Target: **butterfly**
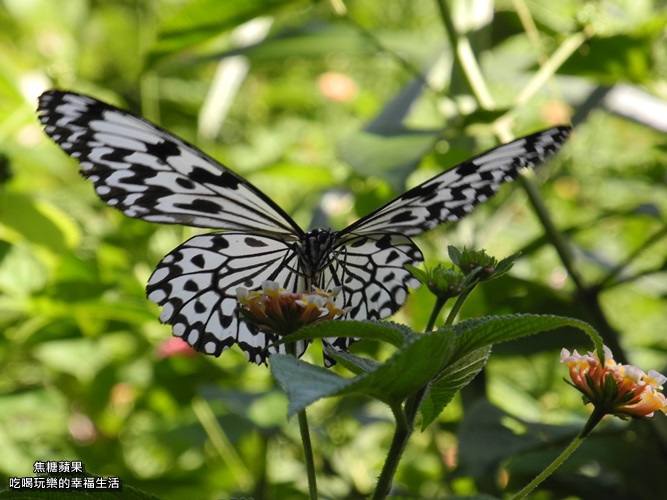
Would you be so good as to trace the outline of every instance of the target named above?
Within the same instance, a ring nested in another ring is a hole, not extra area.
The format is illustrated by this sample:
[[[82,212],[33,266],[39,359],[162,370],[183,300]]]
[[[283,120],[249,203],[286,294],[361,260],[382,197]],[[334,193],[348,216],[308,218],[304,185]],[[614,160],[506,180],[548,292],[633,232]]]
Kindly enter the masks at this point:
[[[275,281],[288,291],[307,292],[313,287],[325,290],[340,289],[335,305],[347,309],[347,319],[383,319],[393,314],[406,302],[409,288],[416,289],[421,285],[404,266],[422,263],[423,255],[411,238],[448,221],[458,220],[494,194],[502,183],[513,180],[523,167],[534,167],[559,150],[572,130],[567,126],[553,127],[516,140],[479,155],[425,181],[340,231],[319,228],[303,231],[289,215],[260,190],[195,147],[142,118],[85,95],[59,90],[48,90],[39,97],[38,115],[47,135],[70,156],[79,162],[82,174],[93,182],[98,197],[128,216],[154,222],[223,230],[194,236],[163,257],[147,283],[147,298],[162,307],[160,321],[172,325],[174,335],[182,338],[197,351],[216,356],[236,343],[251,361],[261,365],[272,352],[285,352],[285,345],[273,346],[278,335],[261,332],[239,314],[236,288],[258,289],[264,281]],[[323,343],[337,351],[346,350],[354,338],[326,338]],[[303,354],[307,344],[299,344],[297,355]]]

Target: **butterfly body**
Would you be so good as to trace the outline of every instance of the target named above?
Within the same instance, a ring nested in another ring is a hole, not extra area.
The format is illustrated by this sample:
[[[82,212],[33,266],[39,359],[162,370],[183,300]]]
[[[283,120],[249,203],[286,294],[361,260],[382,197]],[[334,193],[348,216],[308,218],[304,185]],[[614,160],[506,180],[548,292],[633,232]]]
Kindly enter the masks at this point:
[[[259,289],[264,281],[275,281],[288,291],[307,292],[313,287],[326,290],[341,289],[335,303],[353,319],[383,319],[394,313],[406,302],[409,289],[420,285],[404,266],[422,263],[423,255],[411,238],[450,220],[457,220],[491,197],[503,182],[514,180],[522,167],[534,167],[559,150],[571,131],[567,126],[554,127],[508,143],[465,162],[422,183],[340,231],[325,229],[302,230],[284,210],[250,183],[188,143],[140,117],[84,95],[51,89],[40,96],[38,114],[46,132],[64,151],[80,163],[82,174],[94,183],[99,198],[129,216],[153,222],[179,224],[212,229],[216,232],[194,236],[165,256],[149,279],[146,296],[163,308],[159,320],[172,325],[174,335],[180,336],[197,350],[215,356],[237,343],[251,361],[262,364],[271,352],[285,352],[285,346],[273,347],[277,335],[261,332],[238,315],[236,288]],[[336,350],[346,349],[352,339],[331,338],[324,341]],[[301,355],[306,345],[300,345],[297,354]]]
[[[328,229],[316,228],[306,232],[300,239],[294,249],[298,256],[305,273],[307,284],[323,288],[320,278],[322,272],[336,257],[334,250],[334,246],[337,239],[337,233]]]

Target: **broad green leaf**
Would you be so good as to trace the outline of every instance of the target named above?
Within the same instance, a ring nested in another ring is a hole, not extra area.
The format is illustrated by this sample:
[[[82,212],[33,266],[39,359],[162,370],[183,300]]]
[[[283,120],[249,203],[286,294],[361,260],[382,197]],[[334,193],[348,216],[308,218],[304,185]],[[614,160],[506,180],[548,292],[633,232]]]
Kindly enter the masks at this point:
[[[502,342],[565,326],[577,327],[589,335],[601,353],[603,344],[597,333],[587,324],[575,319],[553,316],[525,315],[514,315],[503,317],[489,317],[466,321],[449,328],[442,328],[432,333],[405,337],[404,343],[392,357],[372,370],[350,379],[346,379],[321,368],[288,356],[272,356],[271,367],[273,375],[287,391],[290,403],[289,414],[294,414],[320,398],[354,393],[367,395],[385,402],[391,406],[399,404],[416,391],[435,380],[433,395],[427,397],[425,419],[426,425],[434,420],[449,402],[455,393],[472,380],[486,362],[491,344]],[[304,329],[289,337],[289,340],[311,339],[338,335],[335,330],[349,336],[387,340],[387,334],[390,329],[381,323],[340,321],[326,323]],[[359,363],[349,360],[355,366],[361,370]]]
[[[468,384],[485,365],[492,345],[496,343],[517,339],[526,336],[567,326],[577,328],[583,331],[590,337],[598,351],[598,355],[604,358],[601,339],[596,331],[587,323],[571,318],[546,315],[513,315],[501,317],[483,317],[462,322],[450,328],[442,328],[437,331],[443,335],[452,335],[456,337],[456,350],[455,359],[457,359],[437,381],[433,383],[421,409],[423,416],[423,428],[429,425],[444,409],[458,390]]]
[[[289,415],[295,414],[320,398],[350,394],[363,394],[380,400],[391,406],[397,405],[421,388],[440,373],[451,359],[455,343],[452,335],[424,334],[409,338],[397,352],[375,370],[350,379],[343,378],[323,368],[315,366],[286,355],[272,355],[271,360],[271,372],[288,393],[289,403]]]
[[[459,323],[451,328],[457,338],[457,357],[466,355],[476,349],[497,343],[516,339],[526,336],[563,327],[573,327],[581,330],[590,337],[601,359],[604,359],[602,340],[599,334],[589,324],[577,319],[559,316],[545,315],[521,314],[522,315],[493,316],[473,319]]]
[[[454,362],[448,367],[443,375],[436,382],[432,383],[420,407],[420,412],[422,415],[422,430],[432,423],[454,397],[456,393],[472,381],[477,374],[483,369],[487,362],[491,351],[490,345],[474,351]]]
[[[427,384],[443,370],[451,360],[454,350],[454,342],[451,336],[446,336],[429,333],[416,336],[409,339],[404,346],[373,372],[356,377],[356,383],[349,386],[340,394],[357,393],[365,394],[385,402],[391,406],[398,404]]]
[[[314,402],[324,397],[336,395],[344,388],[352,383],[354,379],[347,379],[326,369],[298,359],[290,355],[275,354],[270,357],[270,367],[272,375],[285,390],[289,398],[288,417],[301,411]]]

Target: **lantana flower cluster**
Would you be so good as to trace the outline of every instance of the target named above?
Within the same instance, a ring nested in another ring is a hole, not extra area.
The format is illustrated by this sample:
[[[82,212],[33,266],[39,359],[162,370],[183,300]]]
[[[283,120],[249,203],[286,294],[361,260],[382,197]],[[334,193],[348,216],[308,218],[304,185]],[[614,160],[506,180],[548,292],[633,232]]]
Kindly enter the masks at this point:
[[[655,411],[661,411],[667,414],[667,400],[662,392],[663,384],[667,381],[667,377],[652,369],[647,374],[636,366],[617,363],[613,360],[611,351],[604,346],[605,362],[601,363],[596,353],[588,353],[582,356],[575,350],[572,354],[566,349],[561,350],[561,362],[568,365],[573,386],[584,394],[584,401],[592,403],[597,409],[624,419],[628,417],[652,417]]]
[[[243,287],[236,288],[238,300],[241,306],[240,311],[244,318],[256,325],[262,331],[268,333],[274,333],[282,336],[291,334],[303,327],[334,319],[345,314],[345,310],[338,307],[334,301],[340,290],[326,291],[316,288],[310,293],[296,293],[287,291],[279,286],[277,282],[267,281],[262,284],[262,291],[250,291]]]

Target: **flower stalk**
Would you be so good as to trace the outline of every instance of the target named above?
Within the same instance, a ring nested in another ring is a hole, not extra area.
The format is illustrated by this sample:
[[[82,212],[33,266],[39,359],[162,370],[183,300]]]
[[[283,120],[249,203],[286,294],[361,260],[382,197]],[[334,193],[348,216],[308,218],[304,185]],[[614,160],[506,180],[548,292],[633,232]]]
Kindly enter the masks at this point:
[[[267,281],[262,284],[262,291],[250,291],[242,286],[237,289],[237,295],[240,306],[240,311],[246,320],[252,323],[263,332],[275,334],[280,338],[290,335],[303,327],[334,319],[344,314],[344,310],[337,307],[333,300],[339,291],[327,292],[316,288],[310,293],[299,293],[289,292],[279,286],[277,282]],[[314,458],[307,417],[305,409],[298,413],[298,420],[305,461],[310,499],[314,500],[318,499]],[[296,342],[286,342],[285,347],[286,352],[297,358],[301,353]]]
[[[604,361],[595,352],[581,355],[575,350],[572,354],[566,349],[561,350],[561,363],[568,365],[572,382],[568,382],[583,394],[584,404],[593,403],[594,408],[586,423],[578,434],[568,446],[550,465],[511,499],[518,500],[525,497],[565,462],[606,415],[613,415],[622,419],[633,418],[651,418],[657,410],[667,414],[667,400],[661,391],[667,378],[654,370],[645,373],[636,366],[620,364],[614,361],[611,351],[604,346]]]

